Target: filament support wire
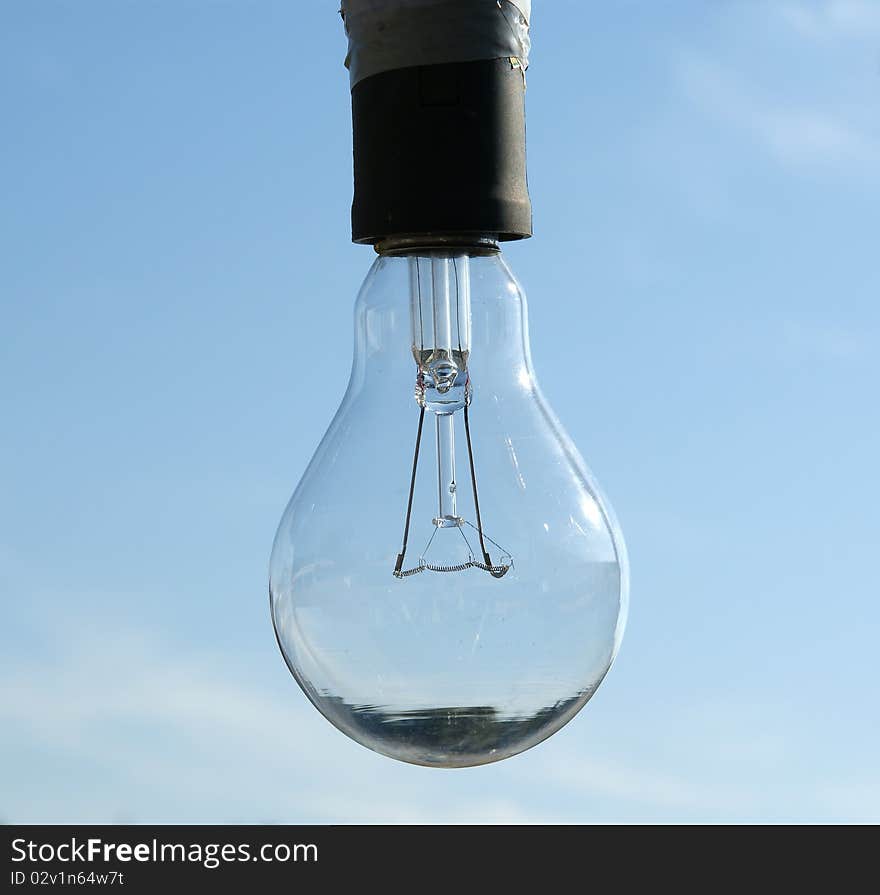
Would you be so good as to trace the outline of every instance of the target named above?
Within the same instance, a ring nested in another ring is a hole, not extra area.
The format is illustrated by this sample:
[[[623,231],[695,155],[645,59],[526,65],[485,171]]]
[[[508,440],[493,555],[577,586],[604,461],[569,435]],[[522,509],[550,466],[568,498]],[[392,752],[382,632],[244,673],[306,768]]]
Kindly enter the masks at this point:
[[[418,463],[424,421],[425,407],[420,409],[401,551],[397,557],[393,574],[398,580],[426,571],[443,573],[464,571],[472,567],[487,572],[495,578],[502,578],[514,564],[509,553],[496,542],[483,533],[482,527],[467,404],[463,410],[470,473],[477,524],[475,525],[466,520],[462,522],[478,533],[482,561],[475,558],[474,553],[461,525],[457,526],[468,549],[468,559],[462,563],[446,565],[429,563],[425,558],[439,528],[435,527],[420,556],[418,564],[407,569],[403,568],[408,542]],[[501,562],[493,563],[484,541],[488,541],[501,551]]]

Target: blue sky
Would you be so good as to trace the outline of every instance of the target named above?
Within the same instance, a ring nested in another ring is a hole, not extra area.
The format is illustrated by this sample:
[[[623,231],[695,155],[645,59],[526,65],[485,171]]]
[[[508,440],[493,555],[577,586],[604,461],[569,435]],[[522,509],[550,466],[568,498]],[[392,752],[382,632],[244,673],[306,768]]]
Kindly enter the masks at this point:
[[[3,275],[0,284],[0,589],[4,637],[0,665],[0,818],[15,821],[399,821],[880,820],[877,632],[880,628],[880,419],[877,396],[880,373],[880,4],[853,0],[767,3],[535,3],[527,94],[530,180],[536,237],[505,251],[529,295],[533,356],[543,389],[612,501],[627,537],[633,579],[629,625],[618,662],[592,702],[570,725],[539,747],[495,766],[447,773],[407,766],[376,756],[340,735],[307,704],[275,648],[266,598],[268,553],[280,514],[342,396],[349,372],[352,304],[373,252],[350,244],[351,148],[345,41],[334,2],[95,2],[4,5],[0,14],[0,239]]]

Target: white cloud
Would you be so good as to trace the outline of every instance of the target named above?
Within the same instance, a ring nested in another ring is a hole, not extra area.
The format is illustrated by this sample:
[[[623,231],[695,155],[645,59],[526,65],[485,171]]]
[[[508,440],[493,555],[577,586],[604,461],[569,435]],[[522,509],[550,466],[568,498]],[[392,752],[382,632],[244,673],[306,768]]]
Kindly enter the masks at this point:
[[[880,144],[836,116],[818,110],[806,109],[760,108],[754,107],[750,123],[775,155],[783,162],[807,165],[827,164],[841,166],[852,163],[864,167],[870,167],[880,162]]]
[[[346,739],[318,715],[287,677],[280,658],[266,650],[276,674],[267,688],[234,657],[215,653],[179,653],[158,637],[117,625],[72,624],[44,630],[55,649],[49,654],[34,650],[4,659],[4,685],[0,693],[0,724],[5,732],[3,817],[16,821],[208,821],[518,823],[577,818],[578,804],[563,793],[558,818],[529,805],[528,792],[544,776],[543,762],[521,762],[510,771],[494,769],[448,772],[411,767],[379,757]],[[54,767],[73,768],[60,787],[51,777]],[[499,774],[522,784],[499,786]]]
[[[820,2],[791,2],[782,4],[779,8],[783,20],[797,33],[815,40],[825,40],[837,38],[874,40],[880,37],[880,4],[873,0],[827,0]]]
[[[876,356],[877,337],[868,330],[855,330],[833,322],[823,322],[800,319],[786,320],[782,325],[781,344],[783,349],[788,355],[812,361],[851,362]]]
[[[820,167],[844,176],[862,176],[867,170],[880,170],[880,139],[862,123],[860,114],[842,115],[840,111],[819,105],[810,95],[782,99],[759,88],[744,74],[695,54],[684,54],[678,61],[678,76],[686,95],[706,115],[734,128],[748,140],[787,167],[816,169]]]
[[[669,809],[671,815],[677,809],[706,807],[710,795],[705,786],[670,775],[664,776],[644,773],[613,760],[605,760],[585,762],[576,756],[570,756],[567,761],[555,763],[548,773],[549,779],[572,790],[591,797],[601,796],[624,802]]]
[[[877,823],[880,800],[880,778],[874,774],[873,778],[862,779],[845,783],[820,783],[823,801],[828,805],[829,812],[835,816],[846,818],[851,822]]]
[[[41,639],[24,650],[4,651],[0,697],[2,799],[0,817],[14,822],[276,822],[529,823],[615,820],[762,817],[777,796],[765,794],[761,780],[774,779],[795,748],[789,737],[736,707],[716,707],[717,718],[703,707],[687,712],[671,703],[659,716],[631,718],[623,706],[624,724],[607,715],[598,725],[579,718],[544,746],[497,765],[461,771],[440,771],[408,766],[374,755],[338,733],[305,701],[270,648],[254,657],[190,646],[175,647],[165,638],[90,615],[87,620],[40,626]],[[869,812],[845,783],[828,780],[815,799],[791,806],[791,814],[822,811],[823,800]],[[627,756],[624,744],[654,743]]]

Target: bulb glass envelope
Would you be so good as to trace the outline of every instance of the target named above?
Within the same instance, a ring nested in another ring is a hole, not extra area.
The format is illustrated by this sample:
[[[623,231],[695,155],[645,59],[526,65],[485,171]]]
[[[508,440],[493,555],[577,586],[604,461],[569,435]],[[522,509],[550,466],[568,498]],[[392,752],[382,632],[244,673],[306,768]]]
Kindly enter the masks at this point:
[[[356,304],[354,361],[345,398],[283,515],[271,556],[270,607],[278,641],[290,669],[312,702],[336,727],[369,748],[409,763],[451,767],[484,764],[521,752],[560,729],[589,700],[614,660],[625,625],[628,587],[625,547],[615,519],[579,454],[539,392],[530,360],[525,296],[500,254],[448,249],[379,256],[365,280]]]

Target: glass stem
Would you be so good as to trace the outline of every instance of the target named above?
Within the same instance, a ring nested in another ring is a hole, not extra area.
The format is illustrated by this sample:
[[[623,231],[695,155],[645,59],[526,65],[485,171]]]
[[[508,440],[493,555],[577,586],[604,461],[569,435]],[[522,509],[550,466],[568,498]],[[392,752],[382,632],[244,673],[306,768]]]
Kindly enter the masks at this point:
[[[456,507],[455,451],[454,414],[437,414],[436,419],[437,465],[438,475],[438,516],[434,523],[439,527],[448,527],[459,524]]]
[[[442,350],[451,354],[453,347],[453,318],[452,298],[450,288],[450,271],[453,259],[446,257],[431,258],[431,265],[433,300],[432,304],[433,320],[434,348]]]

